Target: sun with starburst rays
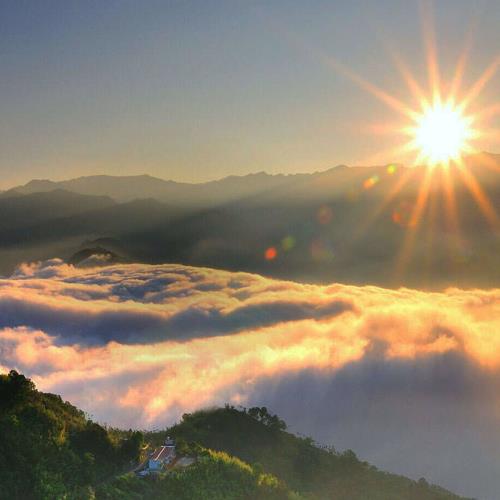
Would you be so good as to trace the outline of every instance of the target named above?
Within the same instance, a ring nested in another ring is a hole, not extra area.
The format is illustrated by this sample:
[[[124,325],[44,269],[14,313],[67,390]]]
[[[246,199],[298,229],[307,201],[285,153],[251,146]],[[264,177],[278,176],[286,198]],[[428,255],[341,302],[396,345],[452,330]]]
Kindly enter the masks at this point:
[[[500,64],[500,57],[496,58],[486,69],[469,89],[463,92],[461,99],[459,95],[460,82],[464,69],[464,58],[459,61],[452,81],[450,94],[445,98],[442,92],[435,46],[427,40],[428,68],[431,98],[427,97],[409,70],[400,63],[399,68],[409,88],[420,103],[420,109],[412,109],[379,89],[372,89],[372,93],[384,100],[407,117],[410,123],[400,127],[400,131],[410,139],[399,147],[400,151],[415,153],[414,166],[425,167],[427,171],[419,188],[417,199],[412,215],[412,227],[417,227],[421,216],[425,209],[433,176],[432,172],[435,167],[443,167],[445,175],[440,177],[441,187],[446,199],[446,210],[454,225],[458,226],[455,197],[453,191],[453,184],[449,170],[453,167],[453,175],[457,175],[467,188],[485,217],[495,230],[499,230],[499,220],[492,204],[469,168],[466,163],[466,156],[473,154],[478,154],[477,141],[486,135],[486,129],[481,128],[481,119],[499,111],[498,103],[484,110],[473,110],[473,103],[484,87],[495,74]],[[483,160],[488,168],[488,158],[484,156]],[[407,249],[403,249],[403,254],[407,253]]]
[[[444,198],[444,215],[455,233],[457,244],[461,244],[462,238],[457,206],[459,202],[455,193],[457,181],[465,186],[495,234],[500,234],[500,221],[493,205],[468,163],[468,157],[473,154],[480,158],[484,167],[498,171],[498,164],[480,152],[481,139],[488,137],[499,137],[500,133],[495,130],[488,130],[485,124],[487,119],[500,112],[500,103],[494,103],[484,109],[478,109],[477,98],[495,75],[500,65],[500,55],[495,58],[468,89],[461,88],[466,65],[468,50],[467,44],[460,56],[454,74],[447,84],[442,84],[437,54],[432,17],[427,11],[426,19],[422,19],[429,88],[425,91],[403,59],[390,47],[389,52],[415,103],[413,107],[358,74],[334,58],[325,55],[323,59],[328,66],[347,77],[361,88],[374,96],[404,118],[395,125],[380,124],[374,127],[375,131],[405,137],[397,147],[379,153],[377,157],[383,156],[385,160],[397,157],[411,157],[414,168],[407,169],[379,206],[361,226],[365,227],[381,215],[407,183],[417,183],[417,194],[407,217],[406,234],[395,263],[396,274],[402,273],[410,257],[431,197],[438,195]],[[432,232],[432,227],[427,227],[427,232]]]
[[[438,78],[438,64],[431,56],[429,66],[430,79],[432,83],[432,100],[427,98],[407,69],[403,74],[420,102],[420,109],[411,109],[376,88],[374,93],[403,113],[406,117],[409,123],[400,127],[400,132],[409,137],[399,149],[403,151],[415,153],[414,166],[426,169],[419,185],[415,202],[409,218],[406,235],[395,263],[395,277],[401,277],[412,254],[416,238],[419,233],[422,219],[428,207],[432,185],[437,185],[445,200],[445,215],[454,230],[458,247],[463,244],[458,213],[453,177],[458,177],[469,191],[483,215],[496,233],[500,227],[499,220],[492,203],[467,165],[466,156],[479,153],[476,143],[483,135],[479,118],[487,113],[483,111],[474,113],[471,109],[471,104],[487,82],[494,74],[500,62],[500,58],[493,62],[476,82],[465,94],[461,100],[457,98],[458,93],[455,85],[455,93],[443,98]],[[389,198],[395,195],[411,177],[402,178],[401,184],[390,194]],[[442,171],[442,175],[436,176],[433,172],[437,167]],[[432,232],[432,228],[427,228],[428,235]],[[455,83],[459,78],[457,69]]]

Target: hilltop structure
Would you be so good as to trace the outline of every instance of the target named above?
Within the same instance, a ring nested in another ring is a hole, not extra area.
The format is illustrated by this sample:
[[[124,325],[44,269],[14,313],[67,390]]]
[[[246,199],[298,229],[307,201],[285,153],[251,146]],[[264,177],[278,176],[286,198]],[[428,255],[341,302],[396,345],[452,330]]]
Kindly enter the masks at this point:
[[[165,444],[154,450],[149,459],[148,464],[147,470],[150,472],[156,472],[161,470],[172,462],[176,458],[175,444],[174,440],[169,437],[165,440]]]

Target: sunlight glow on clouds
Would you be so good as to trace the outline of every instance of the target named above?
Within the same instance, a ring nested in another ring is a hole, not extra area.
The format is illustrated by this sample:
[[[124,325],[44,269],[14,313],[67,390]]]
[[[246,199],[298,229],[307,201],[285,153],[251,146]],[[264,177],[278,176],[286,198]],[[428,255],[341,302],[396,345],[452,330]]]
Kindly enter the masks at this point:
[[[417,478],[423,476],[471,496],[482,490],[488,499],[500,487],[497,455],[500,414],[500,290],[451,290],[435,293],[406,289],[395,290],[341,285],[320,286],[268,279],[257,275],[175,265],[148,266],[136,264],[78,268],[54,260],[20,267],[10,279],[0,279],[0,369],[14,368],[33,378],[40,390],[58,393],[102,422],[124,427],[161,428],[178,419],[181,414],[206,406],[223,404],[266,405],[287,420],[294,430],[310,434],[322,442],[353,449],[378,466]],[[484,472],[479,478],[470,469],[471,460]],[[449,461],[450,445],[457,450],[455,461]]]
[[[255,275],[173,265],[150,266],[134,264],[78,269],[55,260],[40,264],[20,266],[12,278],[0,281],[0,363],[6,367],[14,367],[32,376],[42,390],[59,392],[97,417],[121,425],[163,425],[178,417],[180,413],[202,406],[230,401],[245,403],[254,385],[265,379],[312,369],[331,374],[350,363],[360,361],[375,348],[382,350],[384,359],[407,360],[450,352],[460,353],[485,370],[499,371],[500,364],[500,290],[484,291],[449,290],[443,293],[432,293],[403,289],[396,291],[370,287],[308,285],[268,279]]]

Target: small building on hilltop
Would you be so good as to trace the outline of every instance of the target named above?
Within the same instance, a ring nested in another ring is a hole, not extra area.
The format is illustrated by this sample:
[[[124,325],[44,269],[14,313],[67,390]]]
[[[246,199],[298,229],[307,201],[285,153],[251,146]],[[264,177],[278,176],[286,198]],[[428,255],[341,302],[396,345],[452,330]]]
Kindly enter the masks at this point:
[[[150,456],[148,463],[148,467],[149,471],[159,471],[169,464],[173,461],[176,455],[175,448],[175,442],[171,438],[167,438],[165,444],[154,450],[154,451]]]

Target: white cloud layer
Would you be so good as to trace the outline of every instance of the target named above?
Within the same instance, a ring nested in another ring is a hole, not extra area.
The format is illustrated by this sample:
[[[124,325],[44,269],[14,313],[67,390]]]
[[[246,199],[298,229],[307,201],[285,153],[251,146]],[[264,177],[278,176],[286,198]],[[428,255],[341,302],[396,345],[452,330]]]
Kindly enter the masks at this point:
[[[450,290],[440,293],[338,285],[320,286],[273,280],[254,275],[175,265],[146,266],[137,264],[76,268],[55,260],[20,267],[10,279],[0,280],[0,368],[15,368],[32,377],[41,390],[59,393],[98,419],[116,425],[154,428],[167,425],[186,411],[213,404],[267,404],[299,430],[340,447],[350,447],[382,467],[414,476],[424,476],[467,494],[489,498],[500,489],[500,461],[498,457],[500,413],[500,290]]]

